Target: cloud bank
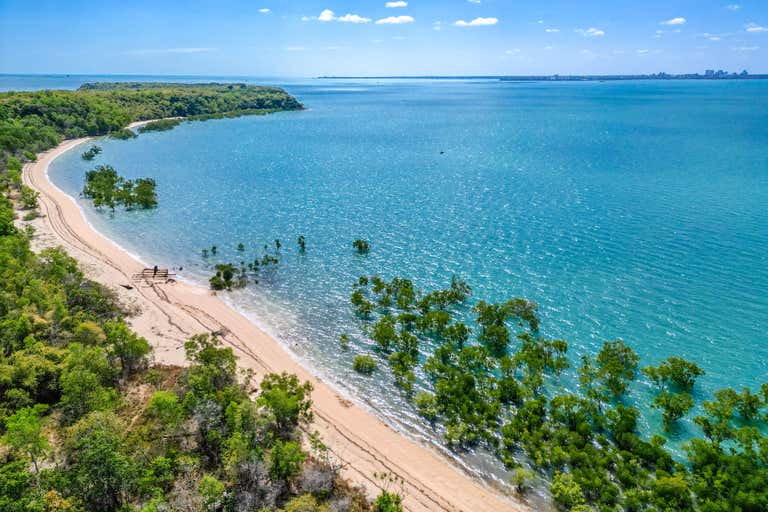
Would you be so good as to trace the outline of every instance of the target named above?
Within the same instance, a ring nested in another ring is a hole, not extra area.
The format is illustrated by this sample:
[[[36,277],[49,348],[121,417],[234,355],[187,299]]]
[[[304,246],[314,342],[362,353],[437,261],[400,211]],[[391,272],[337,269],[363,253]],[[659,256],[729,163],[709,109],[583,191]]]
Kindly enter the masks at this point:
[[[322,22],[331,22],[336,21],[346,23],[354,23],[358,24],[371,22],[371,19],[355,14],[346,14],[343,16],[337,17],[333,11],[329,9],[326,9],[321,12],[319,16],[315,17],[314,16],[310,17],[305,16],[301,18],[304,21],[316,20]]]
[[[387,24],[401,24],[412,23],[415,21],[413,17],[405,15],[400,16],[391,16],[377,20],[375,23],[378,25]]]
[[[464,27],[489,26],[496,25],[499,20],[493,17],[478,17],[468,22],[464,20],[459,20],[454,23],[455,26]]]

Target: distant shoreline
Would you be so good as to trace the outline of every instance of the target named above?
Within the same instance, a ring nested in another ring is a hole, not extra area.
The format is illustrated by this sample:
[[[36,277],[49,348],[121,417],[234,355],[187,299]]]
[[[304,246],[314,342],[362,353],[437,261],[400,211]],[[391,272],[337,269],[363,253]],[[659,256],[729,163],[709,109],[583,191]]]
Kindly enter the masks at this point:
[[[316,79],[341,80],[492,80],[516,82],[583,82],[596,81],[600,82],[611,81],[678,81],[682,80],[695,81],[768,80],[768,74],[726,74],[702,75],[698,74],[682,75],[668,75],[663,73],[655,75],[538,75],[516,76],[492,75],[448,76],[433,75],[415,76],[320,76]]]

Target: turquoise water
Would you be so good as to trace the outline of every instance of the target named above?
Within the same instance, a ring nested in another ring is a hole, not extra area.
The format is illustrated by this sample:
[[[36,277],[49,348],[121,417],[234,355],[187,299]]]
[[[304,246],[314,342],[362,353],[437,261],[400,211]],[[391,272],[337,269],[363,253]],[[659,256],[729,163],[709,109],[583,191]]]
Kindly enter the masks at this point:
[[[352,282],[361,274],[411,277],[422,288],[445,286],[455,272],[470,282],[478,298],[495,301],[523,295],[540,303],[544,334],[569,340],[572,356],[596,352],[603,341],[621,338],[634,346],[646,366],[674,354],[697,361],[707,373],[695,390],[701,398],[724,386],[756,386],[768,379],[768,82],[502,83],[491,81],[370,81],[344,82],[315,80],[285,84],[309,109],[301,112],[183,124],[170,132],[144,134],[131,141],[101,140],[104,151],[93,164],[83,161],[76,150],[52,163],[50,178],[69,194],[78,195],[86,169],[107,162],[129,177],[150,176],[157,180],[160,208],[146,212],[98,213],[81,201],[92,224],[150,264],[183,268],[185,278],[203,283],[211,273],[212,261],[201,258],[201,248],[218,245],[222,260],[241,261],[236,245],[243,241],[250,257],[277,237],[283,241],[281,264],[248,289],[230,294],[229,299],[334,384],[402,430],[440,446],[438,435],[419,419],[383,370],[372,380],[351,371],[353,356],[370,351],[372,345],[362,336],[347,304]],[[458,461],[489,477],[503,475],[494,461],[481,453],[460,455]],[[349,244],[358,237],[372,241],[368,257],[356,256]],[[660,431],[659,414],[649,410],[643,428],[646,435]],[[631,392],[641,402],[649,401],[649,387],[640,379]],[[696,431],[688,421],[672,435],[678,443]],[[345,353],[336,341],[342,332],[352,335],[351,349]],[[299,255],[294,241],[300,233],[307,238],[307,254]]]

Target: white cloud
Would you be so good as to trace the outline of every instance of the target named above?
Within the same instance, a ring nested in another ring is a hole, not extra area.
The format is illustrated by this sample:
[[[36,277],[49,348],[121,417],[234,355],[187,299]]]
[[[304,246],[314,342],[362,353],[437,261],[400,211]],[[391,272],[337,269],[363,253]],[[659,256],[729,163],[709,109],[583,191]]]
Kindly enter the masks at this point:
[[[755,23],[748,23],[745,27],[746,31],[750,33],[757,33],[768,32],[768,28],[763,26],[758,25]]]
[[[481,1],[483,0],[468,0],[468,2],[475,4],[481,4]]]
[[[555,28],[548,28],[544,30],[546,31],[544,32],[549,33],[559,33],[560,31],[559,29]]]
[[[731,11],[737,11],[741,9],[741,6],[738,4],[730,4],[726,6],[726,10],[727,9]]]
[[[734,51],[743,52],[751,52],[756,51],[760,49],[760,47],[756,46],[749,46],[747,47],[743,46],[741,47],[737,47],[733,48]]]
[[[336,19],[340,22],[357,23],[368,23],[373,21],[369,18],[362,17],[356,14],[347,14],[343,16]]]
[[[687,22],[686,18],[682,17],[678,17],[663,21],[659,23],[662,25],[675,26],[684,24]]]
[[[330,22],[334,21],[359,24],[364,23],[368,23],[372,21],[370,18],[366,18],[356,14],[346,14],[338,18],[333,11],[329,9],[324,9],[318,17],[312,16],[303,16],[300,20],[305,21],[317,20],[323,22]]]
[[[407,7],[408,3],[405,1],[400,0],[398,1],[390,1],[386,2],[385,7],[388,8],[396,8]]]
[[[442,23],[441,21],[437,21],[433,23],[433,29],[436,31],[438,31],[442,30]]]
[[[385,24],[400,24],[411,23],[415,21],[413,17],[405,15],[401,16],[391,16],[377,20],[375,23],[378,25]]]
[[[549,51],[549,50],[553,50],[555,48],[551,45],[547,45],[549,46],[546,46],[542,49]]]
[[[459,20],[454,23],[455,26],[464,27],[485,26],[489,26],[496,25],[500,21],[496,18],[490,17],[478,17],[468,22],[464,20]]]
[[[271,13],[271,9],[267,8],[263,8],[259,9],[259,12],[262,13],[266,14]]]
[[[507,50],[506,49],[505,54],[508,55],[516,55],[520,53],[522,51],[518,48],[513,48],[515,49]]]
[[[642,55],[646,54],[650,52],[650,50],[646,49],[639,49],[635,51],[638,55]]]
[[[587,29],[576,29],[576,32],[586,37],[601,37],[605,35],[604,31],[597,28],[591,27]]]
[[[710,36],[707,38],[711,41],[712,41],[716,42],[721,40],[721,37],[719,36]]]

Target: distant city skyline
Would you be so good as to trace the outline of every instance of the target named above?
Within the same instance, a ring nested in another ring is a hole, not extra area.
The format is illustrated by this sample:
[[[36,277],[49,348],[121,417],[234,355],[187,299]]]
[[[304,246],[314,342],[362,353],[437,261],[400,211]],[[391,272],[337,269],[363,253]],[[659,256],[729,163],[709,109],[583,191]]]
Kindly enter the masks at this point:
[[[640,5],[636,2],[570,1],[509,2],[505,0],[322,1],[290,0],[130,2],[97,2],[74,0],[68,2],[0,0],[0,73],[165,74],[280,76],[309,77],[323,75],[596,75],[601,74],[704,73],[705,69],[768,74],[768,3],[701,0],[649,0]]]

